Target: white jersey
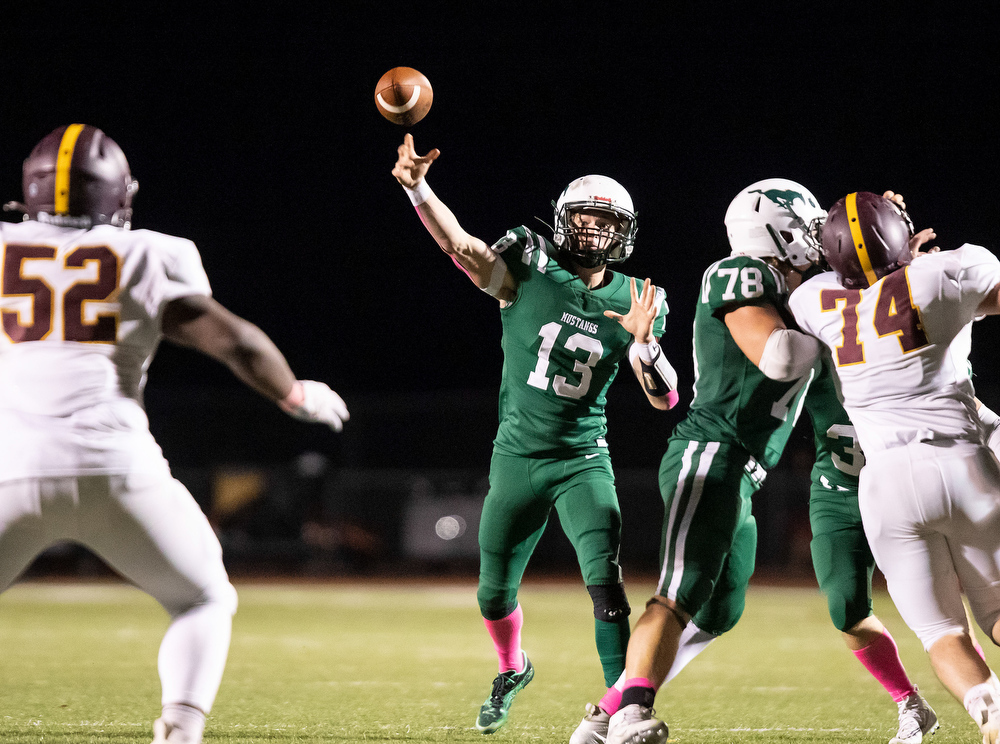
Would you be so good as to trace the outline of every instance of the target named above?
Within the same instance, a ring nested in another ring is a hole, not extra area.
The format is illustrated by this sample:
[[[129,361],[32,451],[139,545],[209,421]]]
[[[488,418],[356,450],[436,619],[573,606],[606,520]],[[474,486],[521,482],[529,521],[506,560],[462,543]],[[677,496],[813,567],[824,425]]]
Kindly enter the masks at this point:
[[[831,351],[846,407],[866,455],[910,443],[956,440],[980,443],[982,438],[969,372],[970,328],[977,309],[989,290],[1000,283],[1000,262],[990,251],[976,245],[965,245],[957,250],[923,256],[864,290],[843,289],[832,272],[815,276],[793,292],[788,304],[802,330],[819,338]]]
[[[147,370],[161,337],[161,319],[166,303],[179,297],[212,293],[197,250],[192,241],[147,230],[127,231],[105,224],[89,229],[64,228],[33,221],[0,224],[0,471],[0,482],[32,477],[116,473],[167,468],[160,451],[150,433],[141,400]]]

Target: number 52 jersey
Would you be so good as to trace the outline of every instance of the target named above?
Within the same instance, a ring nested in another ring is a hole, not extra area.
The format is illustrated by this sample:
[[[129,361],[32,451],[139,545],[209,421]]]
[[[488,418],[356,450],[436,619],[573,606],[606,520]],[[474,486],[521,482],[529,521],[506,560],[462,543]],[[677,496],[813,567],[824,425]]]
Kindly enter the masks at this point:
[[[623,359],[628,366],[627,350],[634,337],[615,320],[604,316],[605,309],[625,315],[631,306],[630,277],[608,270],[610,278],[602,288],[588,289],[577,275],[559,264],[557,251],[551,242],[526,227],[512,229],[493,247],[518,283],[516,299],[501,310],[504,361],[499,402],[500,423],[494,448],[506,454],[534,457],[556,457],[595,452],[606,446],[606,392]],[[659,311],[652,332],[657,338],[663,334],[667,309],[664,290],[656,287],[656,301]]]
[[[971,336],[967,329],[986,293],[1000,281],[1000,261],[985,248],[968,244],[956,250],[922,256],[863,290],[843,289],[832,272],[812,277],[791,294],[789,305],[801,329],[819,338],[830,349],[847,411],[856,429],[862,448],[868,457],[881,450],[920,441],[966,440],[978,444],[981,440],[968,364]]]
[[[198,251],[191,241],[148,230],[127,231],[104,224],[90,229],[65,228],[35,221],[0,224],[0,481],[26,477],[126,472],[142,465],[162,467],[162,455],[149,433],[142,402],[146,371],[161,338],[161,313],[168,302],[182,296],[211,294]]]

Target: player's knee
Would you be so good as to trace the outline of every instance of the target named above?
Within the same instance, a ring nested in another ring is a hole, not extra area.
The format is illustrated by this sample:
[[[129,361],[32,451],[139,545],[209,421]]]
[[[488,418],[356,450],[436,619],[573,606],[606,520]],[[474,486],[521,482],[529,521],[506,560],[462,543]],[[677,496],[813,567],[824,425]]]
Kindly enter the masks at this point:
[[[605,622],[618,622],[628,617],[631,611],[623,585],[619,583],[612,585],[588,585],[587,589],[592,599],[595,618]]]
[[[237,612],[238,598],[236,589],[227,579],[214,582],[196,594],[182,598],[177,598],[173,601],[167,602],[160,598],[161,602],[172,617],[176,617],[192,610],[209,607],[217,609],[231,616]]]
[[[847,632],[871,615],[872,606],[869,601],[852,600],[844,597],[831,595],[828,599],[828,609],[832,623],[840,632]]]
[[[948,620],[913,628],[913,630],[921,642],[925,652],[930,652],[932,646],[938,641],[947,636],[963,635],[967,632],[963,624],[959,622],[947,621]]]
[[[477,594],[477,599],[481,614],[486,620],[500,620],[511,614],[517,607],[516,590],[498,590],[480,585]]]
[[[211,591],[211,602],[217,605],[231,616],[236,614],[238,606],[238,595],[234,586],[228,580],[223,584],[221,583]]]

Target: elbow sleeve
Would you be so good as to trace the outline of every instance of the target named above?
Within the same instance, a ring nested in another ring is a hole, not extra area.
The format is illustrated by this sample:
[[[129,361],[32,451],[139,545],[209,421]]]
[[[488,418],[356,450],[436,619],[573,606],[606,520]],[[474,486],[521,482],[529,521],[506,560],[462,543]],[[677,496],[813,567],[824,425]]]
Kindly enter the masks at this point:
[[[757,367],[769,378],[784,382],[795,380],[805,375],[812,367],[820,352],[820,345],[817,339],[809,335],[793,329],[780,328],[773,331],[769,336]]]

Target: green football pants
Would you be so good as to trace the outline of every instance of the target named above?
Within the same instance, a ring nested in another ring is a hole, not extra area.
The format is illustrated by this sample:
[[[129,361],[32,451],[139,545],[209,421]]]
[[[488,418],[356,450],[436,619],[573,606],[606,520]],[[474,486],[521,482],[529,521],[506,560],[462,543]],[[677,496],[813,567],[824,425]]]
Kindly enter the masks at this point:
[[[518,588],[529,560],[542,534],[554,506],[563,530],[573,546],[586,585],[618,585],[622,580],[619,555],[621,516],[610,458],[604,453],[588,458],[583,455],[568,459],[516,457],[494,452],[491,463],[489,491],[485,499],[479,527],[480,571],[477,596],[482,614],[486,619],[499,619],[509,614],[516,606]]]
[[[875,562],[864,532],[858,502],[858,492],[856,488],[843,491],[828,489],[814,482],[810,490],[809,514],[813,537],[810,546],[815,574],[821,590],[826,597],[831,620],[839,630],[845,631],[872,614],[872,579]]]
[[[698,628],[717,635],[730,630],[740,618],[745,606],[745,595],[754,567],[757,539],[756,524],[751,512],[751,496],[757,487],[745,470],[752,457],[742,448],[732,444],[672,439],[661,462],[659,481],[665,508],[661,552],[661,571],[657,593],[671,599],[692,616]]]

